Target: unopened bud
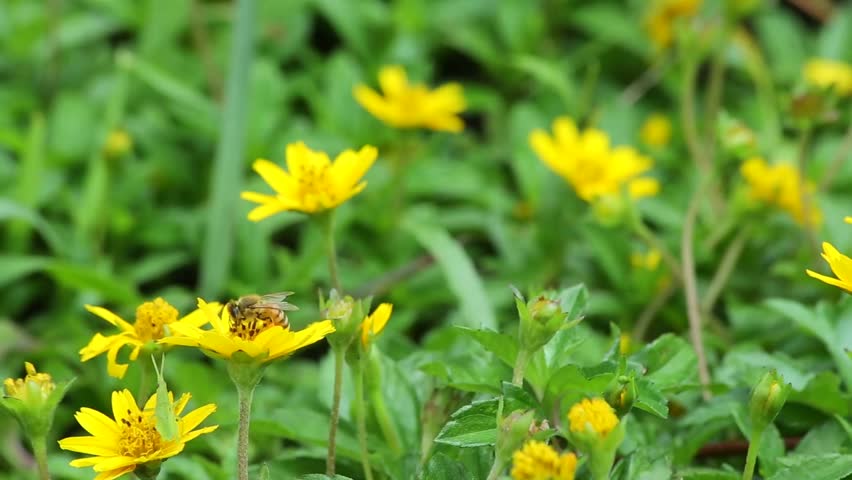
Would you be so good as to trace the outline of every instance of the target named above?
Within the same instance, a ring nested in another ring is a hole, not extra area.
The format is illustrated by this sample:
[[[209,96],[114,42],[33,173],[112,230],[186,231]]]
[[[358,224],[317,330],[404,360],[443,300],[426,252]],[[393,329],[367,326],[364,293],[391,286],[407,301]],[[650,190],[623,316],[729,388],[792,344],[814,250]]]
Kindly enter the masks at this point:
[[[12,414],[18,420],[27,436],[31,438],[43,438],[49,431],[54,415],[55,409],[71,382],[64,382],[56,385],[49,374],[37,371],[32,363],[25,362],[26,374],[25,378],[15,379],[9,378],[4,381],[4,397],[0,399],[0,405]]]
[[[790,387],[776,371],[774,370],[765,373],[752,392],[750,403],[750,414],[752,421],[756,428],[762,428],[771,423],[776,417],[783,407],[790,392]]]

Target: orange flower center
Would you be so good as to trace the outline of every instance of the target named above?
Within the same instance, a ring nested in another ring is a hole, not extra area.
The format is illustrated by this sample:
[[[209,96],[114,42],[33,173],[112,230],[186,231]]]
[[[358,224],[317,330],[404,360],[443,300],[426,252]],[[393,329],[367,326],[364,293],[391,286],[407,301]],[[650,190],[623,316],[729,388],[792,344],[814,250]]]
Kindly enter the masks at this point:
[[[276,325],[272,322],[265,321],[255,317],[250,318],[246,317],[231,319],[230,324],[230,333],[233,335],[249,341],[253,340],[260,333],[268,328],[272,328]]]
[[[178,311],[166,301],[158,297],[153,301],[144,303],[137,308],[134,326],[137,336],[143,341],[157,340],[163,338],[164,334],[164,326],[177,320],[178,315]]]
[[[127,410],[128,416],[121,420],[121,430],[119,442],[119,451],[122,455],[134,458],[144,457],[152,454],[158,451],[161,447],[162,440],[160,435],[155,426],[155,421],[154,417],[147,417],[140,414],[133,416],[130,410]]]
[[[330,169],[330,165],[326,164],[308,164],[306,163],[301,165],[299,169],[291,173],[299,185],[298,192],[299,197],[304,205],[310,210],[314,210],[334,202],[334,194],[329,173]]]

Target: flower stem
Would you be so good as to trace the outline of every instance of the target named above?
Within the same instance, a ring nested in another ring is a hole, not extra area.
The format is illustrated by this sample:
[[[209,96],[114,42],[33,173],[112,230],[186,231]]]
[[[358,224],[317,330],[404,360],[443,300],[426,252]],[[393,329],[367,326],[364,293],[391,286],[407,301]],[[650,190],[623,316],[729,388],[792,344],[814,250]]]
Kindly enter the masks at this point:
[[[339,277],[336,247],[334,237],[334,210],[329,210],[324,216],[327,255],[329,272],[332,286],[338,293],[342,293]]]
[[[505,467],[504,463],[495,455],[495,459],[491,469],[488,475],[487,480],[497,480]]]
[[[763,431],[754,431],[748,448],[746,462],[743,472],[742,480],[751,480],[753,476],[755,468],[757,456],[760,447]]]
[[[522,386],[524,378],[524,372],[530,356],[528,351],[522,347],[517,355],[513,371],[513,376],[512,381],[513,385],[518,386]]]
[[[238,441],[237,451],[238,463],[238,476],[239,480],[248,480],[248,460],[249,438],[250,417],[254,386],[249,387],[245,386],[237,385],[239,408],[239,418]]]
[[[398,456],[403,453],[402,446],[402,442],[395,426],[391,419],[387,405],[381,390],[382,389],[377,387],[371,390],[371,399],[374,413],[387,443],[393,453]]]
[[[342,381],[344,358],[344,351],[341,349],[334,349],[334,364],[335,368],[334,373],[333,400],[331,412],[328,441],[328,449],[326,467],[326,475],[332,477],[335,475],[335,470],[336,464],[335,460],[336,454],[336,436],[339,420],[339,414],[341,399]]]
[[[364,393],[364,368],[360,365],[355,369],[355,405],[357,421],[359,446],[360,446],[361,461],[364,472],[364,478],[367,480],[373,480],[372,470],[370,465],[367,441],[366,412]]]
[[[32,437],[31,442],[33,453],[37,463],[37,467],[40,480],[49,480],[50,476],[48,468],[47,455],[46,438],[43,436]]]
[[[139,388],[137,392],[137,399],[136,397],[137,404],[144,404],[148,397],[149,382],[151,375],[151,363],[144,358],[143,361],[139,362],[140,366],[140,375]]]

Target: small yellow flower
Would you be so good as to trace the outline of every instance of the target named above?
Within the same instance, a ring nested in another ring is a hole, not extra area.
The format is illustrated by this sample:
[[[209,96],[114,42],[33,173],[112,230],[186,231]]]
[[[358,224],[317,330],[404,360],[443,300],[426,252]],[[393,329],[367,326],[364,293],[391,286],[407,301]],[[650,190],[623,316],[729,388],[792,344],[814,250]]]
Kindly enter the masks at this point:
[[[656,0],[653,4],[647,17],[645,23],[645,27],[652,41],[660,51],[670,46],[673,40],[675,24],[682,19],[687,19],[695,15],[701,5],[702,0]]]
[[[125,130],[119,129],[115,129],[110,132],[104,144],[104,153],[110,157],[120,157],[130,152],[133,146],[133,142],[131,137]]]
[[[139,408],[130,391],[126,390],[112,392],[112,407],[114,419],[93,409],[83,408],[74,416],[90,436],[69,437],[59,441],[60,448],[93,456],[74,460],[69,464],[74,467],[92,467],[98,474],[94,480],[112,480],[149,463],[156,464],[180,453],[187,442],[201,435],[214,431],[217,425],[194,429],[217,409],[214,404],[208,404],[180,417],[191,397],[187,392],[177,402],[173,402],[174,410],[178,423],[178,436],[168,441],[157,431],[155,414],[156,394],[152,395],[143,408]],[[170,401],[173,395],[169,392]]]
[[[513,480],[574,480],[577,464],[577,457],[571,452],[560,455],[550,446],[543,442],[537,441],[528,441],[520,450],[513,452],[513,466],[511,473]]]
[[[649,271],[653,271],[657,269],[661,260],[661,252],[657,249],[652,249],[645,253],[635,252],[631,253],[631,264],[634,268],[647,270]]]
[[[627,355],[631,352],[632,348],[632,340],[630,334],[626,333],[621,333],[619,339],[619,353],[622,355]]]
[[[254,162],[253,168],[275,192],[275,196],[252,192],[242,192],[241,197],[246,200],[261,204],[248,214],[248,219],[257,222],[279,212],[290,210],[314,213],[336,207],[362,191],[366,186],[366,182],[361,179],[374,162],[378,153],[376,148],[368,145],[363,147],[358,151],[347,150],[339,154],[332,163],[325,152],[313,151],[302,142],[296,142],[286,146],[286,159],[288,172],[266,159],[259,159]]]
[[[232,319],[227,308],[222,308],[219,304],[207,303],[199,298],[198,303],[199,308],[204,314],[212,327],[211,329],[202,329],[197,326],[185,323],[176,324],[172,326],[178,335],[162,338],[159,343],[196,347],[212,356],[230,360],[236,353],[241,352],[259,363],[265,363],[288,356],[297,350],[320,340],[335,330],[330,320],[315,322],[304,329],[295,332],[279,324],[269,323],[261,319],[237,320]]]
[[[25,402],[42,402],[46,400],[55,389],[56,386],[49,374],[37,372],[33,364],[29,362],[25,362],[26,377],[22,379],[17,379],[7,378],[4,382],[4,387],[5,395]]]
[[[840,253],[834,246],[827,242],[823,242],[823,251],[822,256],[829,265],[832,271],[838,278],[829,277],[815,272],[809,269],[805,272],[810,276],[830,285],[836,286],[852,294],[852,258]],[[852,224],[850,217],[847,217],[846,221]]]
[[[459,132],[463,130],[464,124],[458,114],[465,110],[466,106],[462,88],[459,84],[450,83],[433,90],[422,84],[409,84],[405,70],[399,66],[385,66],[379,73],[379,83],[384,96],[362,84],[355,87],[354,95],[359,104],[381,121],[396,128],[416,128],[420,127],[438,131]]]
[[[749,193],[752,198],[777,207],[785,211],[790,215],[800,224],[812,223],[817,226],[822,220],[822,213],[816,205],[813,196],[816,189],[814,184],[808,180],[805,184],[806,194],[810,197],[809,214],[805,215],[805,208],[803,202],[799,172],[794,166],[786,163],[781,163],[774,165],[768,165],[765,160],[759,157],[751,157],[741,165],[741,172],[749,186]]]
[[[574,121],[566,117],[559,117],[553,123],[553,137],[543,130],[533,130],[529,139],[532,148],[545,164],[571,184],[579,197],[588,202],[593,202],[606,195],[620,195],[624,189],[632,199],[656,195],[659,190],[659,184],[655,179],[639,176],[653,167],[653,161],[630,147],[623,146],[611,148],[609,138],[604,132],[593,128],[579,131]]]
[[[382,331],[389,320],[392,313],[393,305],[389,303],[382,303],[375,309],[373,313],[364,318],[361,324],[361,336],[362,344],[365,346],[369,345],[372,339]]]
[[[665,147],[669,143],[672,133],[672,124],[670,119],[665,115],[660,113],[656,113],[649,116],[643,124],[640,130],[640,138],[645,145],[655,148]]]
[[[572,406],[569,412],[568,417],[570,425],[570,431],[577,433],[584,433],[590,430],[602,437],[606,436],[618,425],[619,421],[612,407],[603,398],[594,398],[590,399],[584,399]]]
[[[102,307],[88,305],[84,306],[88,311],[100,317],[120,329],[120,333],[105,336],[97,332],[86,347],[80,349],[81,361],[85,362],[105,352],[107,353],[108,363],[107,367],[109,375],[119,378],[123,378],[129,365],[117,363],[117,356],[120,349],[126,345],[131,345],[133,349],[129,357],[130,361],[135,361],[141,349],[146,343],[159,340],[171,334],[171,328],[179,323],[197,326],[201,326],[207,321],[205,316],[197,310],[178,320],[178,311],[166,301],[159,297],[152,301],[146,302],[137,307],[135,321],[131,324],[112,312]]]
[[[804,68],[804,76],[807,83],[816,87],[824,89],[834,88],[840,96],[847,96],[852,94],[852,65],[843,62],[826,59],[810,59]]]

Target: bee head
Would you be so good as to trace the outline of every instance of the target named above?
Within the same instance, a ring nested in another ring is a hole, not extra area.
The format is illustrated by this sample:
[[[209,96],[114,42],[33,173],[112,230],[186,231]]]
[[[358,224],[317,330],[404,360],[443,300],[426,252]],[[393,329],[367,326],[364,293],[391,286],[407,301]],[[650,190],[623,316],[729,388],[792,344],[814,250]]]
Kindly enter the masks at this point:
[[[227,303],[225,308],[226,308],[232,320],[233,319],[239,318],[239,308],[237,304],[237,303],[232,300]]]

